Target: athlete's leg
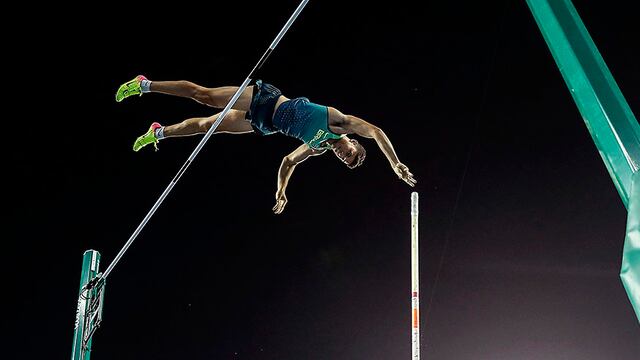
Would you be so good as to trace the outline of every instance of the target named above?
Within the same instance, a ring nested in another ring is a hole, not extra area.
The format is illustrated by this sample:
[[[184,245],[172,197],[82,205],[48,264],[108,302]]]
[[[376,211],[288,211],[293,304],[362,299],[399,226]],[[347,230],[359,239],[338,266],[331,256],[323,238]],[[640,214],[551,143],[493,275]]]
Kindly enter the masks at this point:
[[[181,81],[152,81],[150,87],[150,92],[156,92],[171,95],[190,98],[202,104],[217,108],[224,108],[238,89],[238,87],[232,86],[228,86],[212,88],[207,88],[189,81],[179,80]],[[248,86],[240,96],[232,108],[237,110],[248,111],[251,103],[252,93],[253,86]]]
[[[232,86],[228,86],[212,88],[208,88],[201,86],[189,81],[151,81],[142,75],[140,75],[135,78],[121,85],[116,93],[116,101],[120,102],[126,98],[135,95],[141,95],[146,92],[154,92],[183,97],[190,98],[200,103],[217,108],[224,108],[238,89],[238,87]],[[232,108],[238,110],[245,111],[249,111],[252,98],[253,86],[248,86],[238,99]]]
[[[153,143],[157,151],[157,144],[160,139],[172,137],[188,136],[206,133],[219,117],[220,113],[210,117],[194,118],[187,119],[179,123],[163,127],[157,123],[153,123],[147,132],[136,139],[133,146],[133,151],[138,151],[143,147]],[[241,134],[253,132],[250,122],[245,119],[246,112],[237,110],[230,110],[216,129],[214,133],[222,133]]]
[[[219,117],[220,113],[219,113],[209,117],[193,118],[187,119],[179,123],[173,125],[165,126],[164,131],[164,137],[166,138],[170,137],[187,136],[206,133]],[[252,132],[253,130],[249,121],[245,119],[246,112],[237,110],[230,110],[216,129],[214,133],[221,133],[242,134]]]

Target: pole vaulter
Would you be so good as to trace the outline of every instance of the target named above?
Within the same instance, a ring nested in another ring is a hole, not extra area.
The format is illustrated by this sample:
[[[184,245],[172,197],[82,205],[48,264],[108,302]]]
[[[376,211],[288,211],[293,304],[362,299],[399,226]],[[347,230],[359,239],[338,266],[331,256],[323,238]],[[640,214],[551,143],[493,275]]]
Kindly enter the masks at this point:
[[[90,356],[91,344],[91,337],[101,322],[102,302],[106,280],[117,264],[162,203],[212,135],[243,92],[266,62],[268,58],[307,4],[309,0],[303,0],[299,5],[250,73],[226,105],[216,121],[207,132],[175,176],[111,263],[103,273],[98,272],[100,254],[94,250],[89,250],[85,252],[76,317],[72,356],[72,360],[88,360]]]

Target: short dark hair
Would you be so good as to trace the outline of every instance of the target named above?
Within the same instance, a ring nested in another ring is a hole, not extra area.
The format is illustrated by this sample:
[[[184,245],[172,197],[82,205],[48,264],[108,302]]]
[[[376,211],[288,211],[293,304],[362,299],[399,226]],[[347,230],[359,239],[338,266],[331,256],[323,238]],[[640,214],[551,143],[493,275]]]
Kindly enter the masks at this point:
[[[350,142],[356,147],[358,154],[356,158],[349,164],[347,166],[351,169],[353,169],[359,166],[364,162],[366,155],[366,151],[365,149],[357,140],[353,139],[349,139]]]

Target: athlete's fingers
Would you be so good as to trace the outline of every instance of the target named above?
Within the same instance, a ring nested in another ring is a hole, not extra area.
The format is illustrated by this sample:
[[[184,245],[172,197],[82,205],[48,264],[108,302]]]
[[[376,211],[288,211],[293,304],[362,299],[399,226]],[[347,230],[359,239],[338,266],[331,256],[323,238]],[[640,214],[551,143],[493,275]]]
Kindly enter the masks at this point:
[[[275,214],[280,214],[283,210],[286,203],[284,200],[278,200],[276,204],[273,208],[272,210],[273,210]]]
[[[403,180],[407,183],[407,184],[413,187],[416,183],[417,182],[413,177],[412,175],[408,176]]]

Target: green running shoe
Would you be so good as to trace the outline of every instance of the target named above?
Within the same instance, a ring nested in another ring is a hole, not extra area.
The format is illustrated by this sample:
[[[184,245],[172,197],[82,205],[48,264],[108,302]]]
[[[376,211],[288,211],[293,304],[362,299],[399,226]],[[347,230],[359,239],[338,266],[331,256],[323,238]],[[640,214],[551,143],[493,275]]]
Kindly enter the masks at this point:
[[[159,140],[155,137],[155,130],[161,127],[160,123],[155,122],[151,124],[149,130],[145,134],[138,137],[135,141],[133,147],[133,151],[137,152],[143,147],[152,143],[153,143],[156,151],[158,150],[157,144]]]
[[[141,84],[142,80],[148,80],[144,75],[138,75],[133,79],[121,85],[118,89],[116,95],[116,102],[120,102],[126,98],[133,95],[142,95]]]

